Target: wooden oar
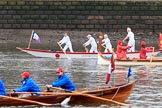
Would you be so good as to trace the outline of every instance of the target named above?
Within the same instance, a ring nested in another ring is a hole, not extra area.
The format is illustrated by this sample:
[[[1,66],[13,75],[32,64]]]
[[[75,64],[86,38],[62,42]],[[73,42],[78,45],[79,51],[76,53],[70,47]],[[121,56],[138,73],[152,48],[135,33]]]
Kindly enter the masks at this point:
[[[87,54],[89,52],[88,48],[83,44],[83,46]]]
[[[103,44],[102,47],[109,50],[110,52],[109,48],[106,48]]]
[[[113,100],[100,97],[89,94],[84,94],[80,92],[74,91],[68,91],[71,92],[71,95],[75,95],[74,94],[83,96],[92,98],[100,100],[107,102],[108,102],[111,103],[109,102],[113,103],[125,106],[130,106],[130,104],[128,104],[120,102]],[[67,91],[69,90],[61,89],[63,88],[53,87],[49,87],[51,88],[59,90]]]
[[[150,61],[150,67],[153,59],[154,50],[154,48],[153,46],[152,56],[151,54]]]
[[[63,52],[66,57],[66,58],[70,59],[69,55],[68,57],[65,51],[63,49],[61,45],[57,42],[57,43]]]
[[[103,48],[108,49],[110,53],[115,53],[113,52],[114,48],[112,48],[112,52],[110,52],[109,48],[106,48],[103,44],[102,46]]]
[[[7,96],[0,96],[2,98],[14,100],[24,102],[26,102],[39,105],[47,106],[51,106],[52,104],[45,103],[31,100],[19,98]]]
[[[71,93],[64,93],[50,92],[38,92],[39,94],[44,95],[54,95],[69,96],[81,96],[93,98],[98,100],[110,103],[113,103],[118,104],[124,106],[130,106],[130,104],[128,104],[120,102],[113,100],[100,97],[89,94],[85,94],[81,92],[72,91]],[[16,92],[16,94],[22,93],[27,94],[31,93],[29,92]],[[58,90],[60,90],[59,87]],[[63,90],[65,91],[64,88]]]

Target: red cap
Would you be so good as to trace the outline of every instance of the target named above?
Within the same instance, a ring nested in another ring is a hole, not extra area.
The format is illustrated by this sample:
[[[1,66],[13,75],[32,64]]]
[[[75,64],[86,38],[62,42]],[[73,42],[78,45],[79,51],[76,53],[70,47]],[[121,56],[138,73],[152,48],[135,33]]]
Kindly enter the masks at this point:
[[[121,45],[122,43],[121,39],[120,41],[119,39],[117,42],[118,45]]]
[[[56,69],[56,71],[57,73],[62,72],[63,72],[63,69],[60,67]]]
[[[141,46],[145,46],[146,45],[145,41],[142,41],[141,44]]]
[[[24,72],[20,74],[22,75],[20,76],[29,77],[30,75],[30,73],[28,72]]]

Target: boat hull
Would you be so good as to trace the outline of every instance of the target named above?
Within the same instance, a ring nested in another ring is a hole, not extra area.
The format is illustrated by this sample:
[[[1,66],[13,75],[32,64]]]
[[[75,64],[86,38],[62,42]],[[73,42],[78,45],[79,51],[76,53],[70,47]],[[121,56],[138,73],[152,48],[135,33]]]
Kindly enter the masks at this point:
[[[132,91],[136,83],[137,82],[131,82],[133,83],[128,83],[120,86],[112,87],[105,87],[92,89],[91,91],[84,92],[84,93],[93,95],[105,98],[110,99],[121,102],[123,102],[128,98]],[[70,94],[68,95],[64,95],[63,93],[61,94],[48,95],[34,96],[30,96],[23,99],[25,99],[37,101],[46,103],[51,104],[55,104],[60,103],[66,98],[70,96]],[[75,95],[72,95],[70,100],[69,104],[74,105],[75,104],[85,105],[87,103],[96,103],[100,104],[105,102],[102,101],[97,99],[84,96],[80,95],[80,93],[79,93]],[[2,98],[0,101],[0,106],[15,106],[32,105],[36,105],[34,104],[15,100],[5,99]]]
[[[94,53],[80,52],[66,52],[66,55],[64,52],[56,51],[45,50],[33,49],[23,48],[15,47],[18,49],[24,52],[34,56],[37,57],[41,57],[56,58],[98,58],[98,53]],[[130,59],[131,58],[138,57],[139,56],[139,52],[128,52],[127,55]],[[111,53],[103,53],[102,52],[103,56],[110,56],[113,54]],[[156,50],[158,51],[154,51],[154,55],[156,55],[162,51],[160,50]],[[149,57],[153,54],[152,53],[151,51],[147,53],[148,58]],[[116,58],[116,55],[113,56]]]
[[[123,65],[121,66],[127,65],[125,66],[130,65],[137,65],[135,66],[142,65],[162,65],[162,59],[158,58],[153,58],[152,60],[150,59],[114,59],[115,61],[115,65]],[[111,59],[107,59],[100,53],[98,53],[98,59],[97,64],[104,65],[109,65],[111,61],[109,60]]]

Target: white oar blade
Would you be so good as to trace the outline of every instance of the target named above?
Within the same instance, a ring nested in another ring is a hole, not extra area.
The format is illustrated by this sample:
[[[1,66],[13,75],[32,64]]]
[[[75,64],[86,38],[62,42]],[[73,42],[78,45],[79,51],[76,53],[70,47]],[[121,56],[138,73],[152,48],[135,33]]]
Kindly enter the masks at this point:
[[[67,97],[69,98],[64,99],[61,103],[62,106],[67,105],[71,98],[72,97]]]

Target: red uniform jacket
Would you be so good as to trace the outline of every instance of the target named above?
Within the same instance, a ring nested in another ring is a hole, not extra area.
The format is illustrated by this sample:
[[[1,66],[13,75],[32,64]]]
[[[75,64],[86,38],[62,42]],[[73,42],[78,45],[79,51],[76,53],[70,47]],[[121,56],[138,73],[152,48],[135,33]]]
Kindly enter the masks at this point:
[[[127,58],[126,54],[126,50],[130,48],[130,46],[122,46],[118,45],[117,48],[116,55],[117,53],[117,58],[121,58],[119,59],[123,58]]]
[[[143,47],[141,47],[140,52],[140,59],[146,59],[148,57],[146,55],[147,49]]]

